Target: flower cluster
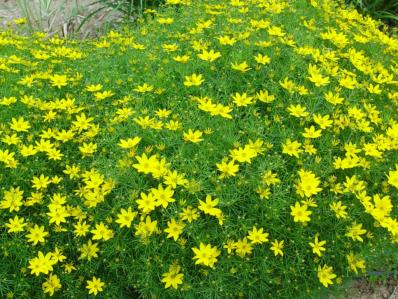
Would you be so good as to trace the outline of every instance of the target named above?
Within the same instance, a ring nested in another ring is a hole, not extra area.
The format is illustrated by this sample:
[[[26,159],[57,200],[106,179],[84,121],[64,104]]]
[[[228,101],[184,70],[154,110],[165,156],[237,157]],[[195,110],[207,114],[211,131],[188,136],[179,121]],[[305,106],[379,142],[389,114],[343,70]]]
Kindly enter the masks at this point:
[[[272,297],[282,298],[311,297],[308,292],[340,283],[345,276],[358,274],[378,265],[380,253],[396,252],[398,241],[398,87],[398,38],[380,30],[377,22],[331,0],[200,0],[167,0],[159,10],[146,10],[134,27],[109,32],[94,41],[76,41],[35,33],[28,37],[5,30],[0,32],[0,215],[3,294],[9,298],[52,296],[75,298],[102,295],[108,298],[150,298],[205,297],[246,298]]]

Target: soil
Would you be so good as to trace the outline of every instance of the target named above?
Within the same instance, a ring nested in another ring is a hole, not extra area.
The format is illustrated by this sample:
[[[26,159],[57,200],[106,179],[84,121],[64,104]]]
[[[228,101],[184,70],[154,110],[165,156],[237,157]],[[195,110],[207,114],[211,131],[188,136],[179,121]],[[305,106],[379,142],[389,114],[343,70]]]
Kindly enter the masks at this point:
[[[371,282],[366,279],[360,279],[354,282],[347,290],[346,294],[344,294],[342,298],[357,299],[398,299],[398,278],[391,278],[386,281]]]

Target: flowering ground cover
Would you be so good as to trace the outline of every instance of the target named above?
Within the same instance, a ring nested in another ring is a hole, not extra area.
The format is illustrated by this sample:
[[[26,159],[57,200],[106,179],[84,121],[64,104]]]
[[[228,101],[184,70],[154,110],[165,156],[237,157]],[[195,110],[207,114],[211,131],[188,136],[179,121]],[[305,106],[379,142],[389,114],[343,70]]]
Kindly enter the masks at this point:
[[[396,268],[398,235],[398,113],[398,39],[379,30],[377,22],[329,0],[169,1],[157,11],[149,10],[138,24],[95,40],[83,41],[48,38],[42,32],[27,37],[8,31],[0,32],[0,246],[1,250],[0,297],[39,298],[52,295],[62,298],[85,298],[92,295],[104,298],[236,298],[301,298],[318,297],[350,278],[373,269]]]

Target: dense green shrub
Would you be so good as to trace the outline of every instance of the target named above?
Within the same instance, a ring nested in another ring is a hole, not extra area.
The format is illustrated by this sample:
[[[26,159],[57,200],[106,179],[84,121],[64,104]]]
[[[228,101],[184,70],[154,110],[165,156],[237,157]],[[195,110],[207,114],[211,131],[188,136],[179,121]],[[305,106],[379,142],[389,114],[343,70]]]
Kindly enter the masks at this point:
[[[317,297],[329,287],[338,286],[346,279],[380,267],[384,270],[397,265],[398,217],[398,87],[398,39],[378,30],[379,22],[328,0],[169,1],[158,11],[147,10],[135,26],[89,41],[66,40],[39,33],[27,38],[6,30],[0,33],[0,255],[0,297],[37,298],[49,295],[65,298],[86,298],[89,293],[104,298],[133,298],[138,294],[144,298],[300,298]]]

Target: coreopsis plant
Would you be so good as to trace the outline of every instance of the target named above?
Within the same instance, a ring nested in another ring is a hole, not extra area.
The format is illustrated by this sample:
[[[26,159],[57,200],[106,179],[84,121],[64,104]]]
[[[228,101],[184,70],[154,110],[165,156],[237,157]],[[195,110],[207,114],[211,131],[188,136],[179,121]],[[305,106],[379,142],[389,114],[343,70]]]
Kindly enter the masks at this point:
[[[22,37],[9,29],[0,32],[0,255],[0,295],[7,298],[83,298],[94,296],[105,298],[269,298],[318,298],[350,278],[381,268],[385,270],[397,264],[398,220],[398,38],[381,30],[378,22],[331,0],[198,0],[168,0],[157,11],[145,11],[135,26],[111,31],[95,40],[62,39],[42,33]]]

